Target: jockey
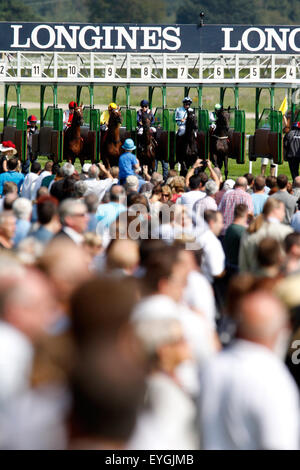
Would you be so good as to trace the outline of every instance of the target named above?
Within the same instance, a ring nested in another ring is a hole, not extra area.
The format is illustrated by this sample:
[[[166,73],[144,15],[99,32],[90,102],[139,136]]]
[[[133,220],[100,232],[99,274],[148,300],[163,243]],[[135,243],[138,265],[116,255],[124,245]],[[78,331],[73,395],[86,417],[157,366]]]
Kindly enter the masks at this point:
[[[157,128],[153,127],[154,121],[154,117],[152,112],[149,108],[149,102],[146,100],[142,100],[140,103],[140,108],[137,113],[137,125],[138,135],[142,135],[143,133],[142,115],[143,113],[147,113],[150,120],[150,124],[152,125],[150,129],[152,133],[156,133],[156,129]]]
[[[30,162],[31,162],[37,158],[33,159],[32,148],[32,136],[36,133],[38,128],[37,125],[37,118],[35,115],[31,115],[28,117],[27,126],[27,158],[29,158]]]
[[[183,100],[183,106],[181,107],[176,108],[175,117],[176,122],[179,127],[178,126],[177,136],[181,136],[185,134],[185,129],[186,129],[185,125],[186,117],[187,119],[188,110],[193,112],[193,109],[189,107],[192,103],[192,99],[189,97],[185,97]]]
[[[110,113],[112,109],[118,109],[118,107],[116,103],[111,102],[108,106],[108,109],[103,112],[102,113],[100,117],[100,129],[106,131],[108,127],[109,117],[110,119]]]
[[[71,101],[69,104],[69,110],[65,111],[63,115],[63,120],[64,130],[70,126],[73,118],[75,108],[77,107],[77,103],[75,101]]]
[[[214,111],[209,113],[210,128],[211,130],[215,130],[216,127],[217,113],[222,108],[221,104],[217,103],[215,106],[215,110]]]

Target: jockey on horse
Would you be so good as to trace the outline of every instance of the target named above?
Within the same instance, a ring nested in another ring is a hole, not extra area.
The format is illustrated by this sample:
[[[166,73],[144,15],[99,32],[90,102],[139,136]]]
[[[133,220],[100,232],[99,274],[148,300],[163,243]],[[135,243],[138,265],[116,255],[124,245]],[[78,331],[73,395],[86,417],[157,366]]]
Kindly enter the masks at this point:
[[[189,97],[185,97],[183,100],[183,106],[181,107],[176,108],[175,115],[175,119],[178,126],[177,135],[180,137],[184,135],[186,130],[186,121],[188,114],[188,112],[194,112],[193,108],[189,108],[192,103],[192,99]]]
[[[63,115],[63,127],[65,131],[70,125],[71,125],[74,113],[75,108],[77,108],[77,104],[75,101],[71,101],[69,104],[69,110],[65,111]]]
[[[149,118],[151,126],[150,129],[152,133],[156,133],[156,128],[153,126],[154,122],[154,117],[152,112],[149,108],[149,102],[146,100],[142,100],[140,103],[140,108],[137,113],[137,127],[138,135],[142,135],[143,133],[143,121],[142,123],[143,118],[143,114],[147,114]]]
[[[214,131],[216,128],[217,112],[221,110],[222,107],[221,104],[217,103],[215,106],[215,107],[214,111],[209,113],[210,129],[212,131]]]
[[[108,128],[108,124],[110,116],[110,114],[113,109],[117,111],[118,107],[116,103],[111,102],[108,106],[108,109],[102,112],[101,116],[100,117],[100,128],[102,131],[106,131]]]

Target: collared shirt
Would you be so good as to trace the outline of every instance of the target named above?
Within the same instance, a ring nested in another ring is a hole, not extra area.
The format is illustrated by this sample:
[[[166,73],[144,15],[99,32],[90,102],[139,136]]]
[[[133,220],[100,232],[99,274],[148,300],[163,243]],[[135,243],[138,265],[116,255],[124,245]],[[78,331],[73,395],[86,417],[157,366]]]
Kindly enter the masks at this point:
[[[186,206],[189,217],[192,217],[194,211],[195,205],[199,200],[205,198],[207,194],[203,191],[199,190],[192,190],[185,193],[183,193],[180,199],[176,201],[177,205],[178,203]]]
[[[271,197],[283,202],[285,205],[285,217],[283,223],[289,225],[291,222],[291,220],[296,208],[297,198],[286,191],[284,190],[278,190],[277,192],[270,196]]]
[[[221,211],[223,215],[224,221],[224,226],[223,233],[225,233],[229,225],[233,222],[234,218],[234,210],[236,205],[241,204],[245,204],[248,208],[248,212],[253,214],[254,211],[253,202],[250,194],[243,190],[239,188],[232,191],[227,191],[222,198],[221,202],[219,206],[219,211]]]
[[[194,205],[194,210],[196,217],[204,217],[204,214],[206,210],[212,210],[217,211],[218,209],[216,202],[214,198],[206,195],[205,197],[196,202],[195,207]]]
[[[26,175],[24,180],[22,189],[21,193],[21,197],[22,197],[26,198],[30,200],[31,198],[32,189],[33,183],[37,180],[39,175],[35,173],[30,172],[30,173]]]
[[[86,196],[92,193],[96,194],[98,198],[99,202],[101,202],[105,193],[105,192],[109,190],[113,184],[117,184],[119,179],[107,178],[103,180],[98,180],[95,178],[89,178],[85,180],[84,181],[87,186],[87,189],[83,196]]]
[[[35,200],[37,195],[37,193],[38,191],[41,186],[43,179],[48,176],[52,175],[52,173],[44,170],[38,177],[35,181],[33,190],[31,196],[32,200]]]
[[[138,164],[138,162],[136,156],[130,152],[125,152],[120,156],[119,161],[119,179],[122,185],[123,180],[125,180],[127,176],[131,175],[135,175],[135,172],[134,165]]]
[[[209,228],[200,235],[196,240],[200,245],[203,250],[203,257],[201,266],[201,270],[206,278],[212,284],[214,277],[221,275],[225,268],[225,256],[224,251],[222,245],[220,241]]]
[[[202,448],[208,450],[262,450],[299,449],[300,437],[299,427],[300,423],[299,394],[296,386],[286,367],[278,357],[264,346],[243,340],[237,340],[234,344],[217,354],[206,366],[201,378],[200,417],[200,427],[202,434]]]
[[[21,188],[25,178],[23,174],[15,171],[7,171],[7,172],[0,174],[0,193],[2,196],[3,192],[3,186],[5,182],[14,182],[18,187],[18,192],[20,193]]]
[[[175,119],[178,126],[185,124],[181,122],[182,119],[186,119],[187,117],[187,109],[182,106],[183,107],[180,107],[176,108],[175,115]],[[191,108],[188,109],[193,112],[193,109]]]
[[[73,240],[75,244],[80,245],[82,244],[83,240],[83,235],[77,232],[71,228],[69,227],[63,227],[63,231]]]

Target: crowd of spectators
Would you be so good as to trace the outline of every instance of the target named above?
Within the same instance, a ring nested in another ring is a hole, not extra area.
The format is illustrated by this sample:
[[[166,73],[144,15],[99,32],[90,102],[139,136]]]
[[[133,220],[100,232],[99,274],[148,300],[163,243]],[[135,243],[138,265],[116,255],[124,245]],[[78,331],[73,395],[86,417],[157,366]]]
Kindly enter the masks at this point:
[[[197,160],[184,178],[171,169],[165,181],[159,172],[148,173],[131,154],[132,171],[126,176],[124,161],[120,182],[118,166],[107,169],[101,164],[85,164],[80,174],[71,163],[59,165],[49,161],[43,167],[35,160],[24,179],[16,157],[7,161],[8,170],[0,175],[0,383],[0,449],[145,449],[186,450],[209,449],[300,449],[300,209],[300,183],[297,177],[291,186],[285,175],[267,178],[248,174],[224,182],[220,170]]]

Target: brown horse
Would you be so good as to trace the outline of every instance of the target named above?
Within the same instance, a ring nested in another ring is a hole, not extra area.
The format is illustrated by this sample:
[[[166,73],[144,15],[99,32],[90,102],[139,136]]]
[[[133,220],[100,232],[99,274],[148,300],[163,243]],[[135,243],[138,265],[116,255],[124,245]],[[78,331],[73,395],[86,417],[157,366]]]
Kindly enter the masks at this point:
[[[110,116],[108,124],[108,130],[101,134],[101,157],[103,162],[106,168],[110,168],[112,166],[118,166],[118,163],[121,152],[120,127],[122,120],[121,112],[115,108],[110,111]]]
[[[75,108],[73,118],[70,126],[65,130],[64,135],[64,158],[70,163],[74,164],[76,157],[79,157],[82,166],[84,162],[84,157],[83,152],[84,142],[80,132],[80,128],[83,124],[83,117],[82,104]]]
[[[197,132],[198,128],[196,114],[191,110],[187,110],[186,126],[185,133],[181,136],[176,135],[176,152],[177,160],[181,165],[181,169],[180,174],[185,176],[190,166],[194,164],[199,154],[199,150],[197,140]]]
[[[143,133],[139,138],[138,153],[138,157],[142,166],[146,164],[151,172],[155,171],[156,150],[158,145],[157,142],[153,136],[150,129],[151,125],[151,121],[147,113],[142,113],[142,117]]]

